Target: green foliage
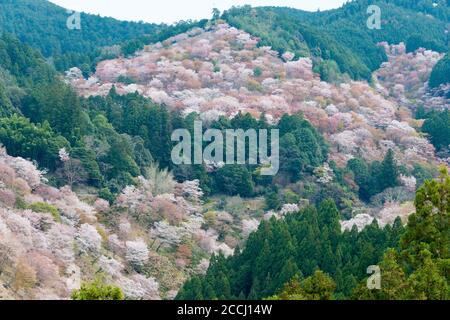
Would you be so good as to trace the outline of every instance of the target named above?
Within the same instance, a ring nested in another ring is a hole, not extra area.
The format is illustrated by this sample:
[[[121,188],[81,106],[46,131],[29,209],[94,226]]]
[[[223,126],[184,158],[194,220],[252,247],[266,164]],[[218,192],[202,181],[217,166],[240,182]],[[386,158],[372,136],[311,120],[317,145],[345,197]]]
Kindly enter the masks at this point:
[[[284,286],[282,291],[278,294],[269,298],[268,300],[332,300],[334,292],[336,289],[336,285],[332,278],[320,270],[316,270],[312,276],[300,281],[298,276],[294,277],[291,281]]]
[[[379,265],[382,274],[381,283],[382,285],[380,290],[369,290],[367,287],[367,282],[363,281],[353,292],[353,298],[359,300],[398,300],[407,295],[409,291],[406,280],[406,275],[402,268],[398,262],[397,252],[392,249],[388,249]]]
[[[415,119],[424,119],[428,118],[429,115],[427,111],[423,105],[419,105],[416,110],[414,115],[415,117]]]
[[[333,60],[325,60],[318,64],[315,71],[320,74],[321,79],[324,81],[335,83],[339,81],[341,77],[340,75],[340,71],[339,67],[335,61]]]
[[[225,12],[223,16],[226,21],[232,25],[261,38],[261,45],[270,45],[275,50],[281,53],[288,51],[295,53],[297,57],[311,56],[316,60],[333,60],[337,62],[341,70],[356,78],[370,79],[370,70],[363,64],[358,56],[354,55],[350,49],[340,44],[337,39],[315,26],[305,23],[304,19],[291,14],[280,8],[252,8],[248,6],[237,8],[233,8]]]
[[[347,169],[353,173],[355,181],[359,188],[359,195],[362,200],[368,201],[375,195],[380,193],[389,188],[397,187],[399,183],[398,180],[400,173],[399,168],[394,157],[393,151],[389,149],[382,163],[375,161],[368,165],[362,158],[355,158],[350,160],[347,165]]]
[[[400,6],[408,9],[417,10],[426,14],[431,15],[443,21],[450,22],[450,7],[448,0],[438,0],[434,1],[424,0],[416,0],[412,1],[406,0],[385,0],[385,2],[392,3],[398,6]]]
[[[35,123],[42,123],[47,120],[54,130],[67,138],[73,143],[75,136],[82,134],[81,130],[84,121],[82,114],[81,105],[78,97],[74,90],[57,79],[47,83],[39,83],[30,90],[30,94],[24,99],[21,110],[25,116]]]
[[[219,9],[215,8],[213,8],[212,13],[213,14],[212,19],[214,20],[218,20],[220,17],[221,13]]]
[[[170,137],[172,130],[171,116],[166,107],[157,105],[153,103],[149,100],[137,94],[130,94],[121,96],[116,94],[114,87],[105,99],[98,97],[88,99],[89,108],[96,113],[100,112],[105,115],[107,119],[118,132],[132,136],[137,136],[143,138],[143,147],[149,150],[154,159],[164,168],[170,166],[170,155],[172,144]]]
[[[411,215],[404,232],[400,239],[398,250],[389,249],[385,254],[384,258],[379,264],[381,271],[381,290],[368,290],[364,281],[353,291],[353,298],[367,300],[399,300],[403,299],[424,300],[449,300],[450,289],[448,273],[450,253],[450,179],[447,170],[443,168],[439,179],[426,182],[417,192],[415,202],[416,212]]]
[[[97,63],[101,60],[114,58],[121,53],[129,55],[140,49],[146,44],[159,42],[177,34],[185,32],[194,27],[205,25],[206,19],[199,22],[184,21],[171,25],[121,21],[111,18],[82,13],[80,15],[80,29],[71,29],[67,27],[68,20],[72,13],[68,13],[67,10],[45,0],[2,0],[0,4],[0,29],[4,32],[9,32],[25,43],[38,50],[46,57],[51,57],[56,69],[63,72],[74,66],[80,67],[86,77],[94,71]],[[118,49],[113,46],[118,45]]]
[[[48,122],[44,122],[43,125],[38,124],[34,125],[27,119],[16,114],[9,118],[0,118],[0,141],[6,148],[9,154],[13,156],[18,156],[36,160],[40,165],[50,169],[55,169],[59,163],[58,152],[61,148],[69,149],[70,145],[68,141],[63,137],[54,133]]]
[[[394,157],[394,153],[392,149],[389,149],[382,163],[381,162],[381,167],[380,174],[378,178],[378,184],[380,189],[383,190],[394,187],[398,186],[399,182],[398,181],[399,175],[400,175],[398,166]]]
[[[10,116],[16,111],[14,107],[3,83],[0,80],[0,117]]]
[[[441,112],[432,112],[428,119],[424,123],[422,127],[422,131],[428,134],[430,140],[437,150],[448,149],[450,144],[450,110],[446,110]]]
[[[424,164],[416,163],[418,164],[414,164],[414,168],[412,172],[412,175],[416,178],[418,186],[422,186],[427,180],[431,180],[437,177],[439,173],[437,168],[436,167]]]
[[[230,195],[239,195],[245,197],[249,197],[253,195],[254,191],[254,184],[252,180],[252,176],[245,166],[239,165],[225,165],[224,167],[219,169],[215,174],[216,192],[223,192]]]
[[[67,21],[70,15],[62,8],[47,1],[41,0],[3,0],[0,4],[1,20],[1,29],[8,32],[13,33],[22,41],[36,48],[39,48],[43,55],[47,56],[54,56],[70,52],[78,52],[78,53],[90,51],[100,46],[104,46],[116,44],[139,35],[150,33],[155,31],[158,26],[151,24],[129,22],[124,22],[109,18],[104,18],[94,15],[81,13],[81,30],[72,30],[67,27]]]
[[[49,81],[54,77],[55,73],[38,52],[25,45],[8,33],[4,32],[0,38],[0,65],[3,70],[7,70],[10,75],[15,78],[16,82],[21,86],[28,86],[36,82]]]
[[[360,234],[356,230],[341,232],[339,220],[341,215],[332,201],[324,201],[318,208],[309,207],[298,213],[289,215],[279,220],[263,221],[258,230],[250,236],[243,251],[236,252],[234,256],[227,259],[221,256],[213,257],[207,274],[188,281],[178,294],[178,299],[196,299],[199,295],[206,299],[223,295],[215,283],[219,281],[229,286],[230,295],[224,295],[225,299],[238,298],[259,299],[275,295],[289,281],[300,272],[306,277],[312,277],[302,284],[302,296],[308,298],[331,298],[333,294],[348,297],[356,283],[364,278],[366,267],[379,261],[387,248],[396,245],[403,230],[402,224],[397,222],[393,227],[388,227],[383,230],[375,223],[365,229]],[[322,273],[316,273],[318,269],[330,275],[332,281]]]
[[[277,192],[271,191],[273,192],[269,192],[265,197],[265,205],[267,210],[276,210],[274,211],[281,209],[281,202],[280,200]]]
[[[58,209],[54,206],[50,204],[43,202],[36,202],[29,205],[28,208],[29,209],[35,212],[40,213],[50,213],[53,217],[56,222],[61,222],[61,217]]]
[[[348,74],[353,79],[371,79],[371,72],[379,68],[381,64],[387,60],[385,52],[377,44],[382,41],[390,43],[408,43],[408,50],[416,50],[419,46],[443,52],[448,51],[448,40],[445,32],[450,10],[448,2],[441,0],[436,7],[429,1],[380,0],[376,1],[360,0],[348,2],[340,9],[312,13],[289,8],[275,7],[263,7],[253,8],[246,6],[233,8],[223,13],[223,18],[232,25],[261,38],[261,45],[269,45],[281,54],[287,51],[295,53],[296,57],[312,57],[315,64],[315,68],[321,75],[323,80],[334,81],[340,72]],[[377,5],[381,8],[382,16],[382,28],[378,30],[370,30],[366,25],[368,16],[367,9],[369,5]]]
[[[410,37],[409,37],[406,43],[406,48],[408,53],[413,52],[420,48],[426,48],[435,51],[440,52],[444,52],[446,51],[446,47],[437,43],[436,41],[428,39],[424,39],[421,35],[414,35]]]
[[[124,300],[124,295],[121,289],[117,287],[103,284],[97,281],[89,283],[85,283],[81,286],[80,290],[74,291],[71,296],[72,301],[73,300]]]
[[[114,202],[115,198],[114,196],[108,188],[101,188],[98,193],[98,197],[108,201],[111,205]]]
[[[97,61],[123,54],[128,57],[148,43],[160,41],[206,22],[183,22],[171,26],[124,22],[82,14],[82,30],[68,30],[65,24],[68,16],[63,9],[41,0],[0,1],[0,27],[3,33],[0,39],[0,142],[7,147],[9,153],[38,161],[39,165],[49,168],[55,180],[60,166],[58,150],[65,147],[70,157],[80,163],[89,176],[88,184],[99,188],[99,196],[113,203],[115,195],[126,185],[134,184],[136,176],[145,174],[155,182],[155,194],[172,191],[171,169],[178,181],[198,179],[206,192],[244,196],[265,195],[267,209],[277,210],[285,203],[299,203],[300,196],[292,192],[281,195],[276,186],[269,188],[270,183],[306,181],[296,192],[321,205],[313,206],[279,220],[263,221],[257,232],[251,234],[244,249],[227,259],[220,255],[213,258],[206,276],[194,276],[179,293],[179,299],[228,299],[235,298],[258,299],[270,296],[275,299],[332,299],[352,297],[366,299],[448,299],[449,242],[449,177],[444,171],[439,180],[426,182],[416,195],[416,213],[412,215],[405,232],[400,221],[381,230],[376,222],[359,233],[355,230],[342,232],[339,221],[342,214],[330,198],[335,200],[339,208],[352,206],[344,177],[349,170],[353,174],[361,199],[369,201],[373,195],[397,186],[400,170],[390,149],[382,162],[367,163],[358,157],[350,161],[346,169],[333,168],[337,181],[320,188],[308,180],[313,170],[327,161],[329,147],[321,134],[300,114],[283,116],[277,125],[269,125],[263,118],[256,120],[251,115],[239,113],[232,120],[222,117],[210,126],[219,129],[280,129],[280,174],[272,179],[259,176],[260,168],[250,165],[227,165],[209,175],[204,165],[175,166],[169,161],[173,144],[170,138],[173,129],[186,128],[193,132],[193,123],[200,116],[192,114],[185,118],[135,93],[119,96],[114,87],[107,97],[82,98],[60,80],[53,66],[42,57],[49,57],[58,71],[78,64],[85,76],[93,71]],[[448,1],[438,0],[438,7],[427,0],[390,0],[376,1],[360,0],[348,3],[342,9],[313,13],[285,8],[233,8],[222,16],[228,22],[261,38],[261,45],[270,45],[281,54],[290,50],[297,57],[311,57],[316,70],[325,81],[340,82],[345,74],[353,78],[370,80],[372,72],[387,59],[378,41],[407,42],[408,50],[424,47],[444,52],[448,50],[448,36],[444,31],[449,20]],[[445,150],[449,144],[449,111],[425,113],[421,109],[417,116],[427,118],[422,129],[439,151]],[[95,281],[84,285],[71,296],[75,300],[124,299],[121,289]],[[379,291],[367,291],[364,282],[366,267],[379,262],[384,274],[384,287]],[[383,23],[381,31],[365,28],[367,4],[376,4],[382,7]],[[448,82],[449,54],[434,67],[430,82],[432,88]],[[58,209],[50,204],[37,202],[28,206],[19,196],[16,207],[52,214],[56,221],[60,220]],[[434,177],[432,170],[417,164],[413,171],[419,182]],[[247,84],[250,90],[261,90],[260,84],[252,80]],[[262,70],[255,67],[253,76],[262,77]],[[215,10],[213,18],[217,24],[221,13]],[[133,79],[121,78],[126,84]],[[38,48],[42,53],[32,49],[28,45]],[[164,170],[158,171],[155,162]],[[29,45],[21,43],[15,36]]]
[[[441,84],[445,84],[450,83],[450,52],[449,52],[436,64],[430,76],[429,85],[433,88],[439,87]]]
[[[301,294],[308,300],[331,300],[334,292],[336,288],[336,285],[333,280],[327,275],[318,269],[313,275],[314,276],[309,277],[302,282],[302,290]]]
[[[448,40],[445,32],[448,19],[449,4],[441,0],[438,7],[433,7],[433,3],[427,0],[419,1],[387,0],[360,0],[347,3],[341,9],[328,11],[317,14],[317,16],[312,15],[308,18],[312,23],[325,25],[327,29],[343,34],[342,40],[345,42],[347,38],[355,44],[357,48],[363,49],[363,44],[368,42],[362,42],[358,45],[359,38],[353,30],[358,30],[366,37],[371,39],[374,44],[383,41],[390,43],[398,43],[402,42],[407,43],[409,39],[414,36],[424,41],[420,44],[428,49],[440,49],[445,51],[448,46]],[[369,14],[367,14],[367,9],[369,5],[376,5],[380,7],[382,16],[381,29],[369,30],[366,25]],[[343,33],[348,33],[346,38]],[[429,12],[433,12],[432,17]],[[380,61],[376,59],[377,63]]]
[[[414,265],[416,262],[413,258],[420,255],[420,252],[425,248],[432,254],[432,258],[450,259],[450,178],[446,169],[442,169],[441,177],[437,180],[427,181],[417,192],[415,201],[416,213],[410,216],[407,229],[402,240],[402,247],[409,255],[412,259],[410,262]]]
[[[297,275],[285,284],[278,294],[270,297],[266,298],[266,300],[282,300],[286,301],[291,300],[306,300],[306,299],[303,294],[303,290],[300,276],[298,275]]]
[[[408,279],[407,283],[411,291],[407,297],[408,298],[416,300],[448,300],[450,297],[450,292],[449,294],[450,287],[448,283],[448,273],[439,266],[439,260],[432,259],[432,254],[427,250],[423,250],[420,254],[421,265],[412,273]],[[448,260],[445,263],[448,269]]]
[[[285,115],[283,116],[277,126],[280,131],[280,169],[289,176],[292,181],[297,181],[301,178],[303,173],[308,172],[312,172],[312,169],[321,165],[326,161],[328,154],[328,146],[323,137],[309,122],[305,120],[301,114],[291,115],[293,116]]]
[[[262,69],[260,67],[256,67],[254,70],[254,72],[253,72],[255,77],[260,77],[262,74]]]
[[[142,138],[121,134],[108,121],[98,104],[104,104],[103,98],[88,100],[79,97],[69,86],[62,82],[53,69],[45,61],[40,54],[8,35],[3,35],[0,39],[0,69],[5,75],[4,83],[9,85],[7,98],[3,103],[14,102],[13,115],[0,119],[0,140],[7,148],[8,152],[12,155],[36,160],[40,166],[48,168],[52,173],[62,166],[58,156],[59,149],[64,148],[70,153],[71,159],[80,163],[88,175],[88,184],[99,187],[107,187],[116,194],[126,185],[133,184],[133,177],[141,174],[141,170],[150,164],[153,159]],[[56,185],[66,183],[55,175]],[[4,116],[8,115],[10,109],[5,109]]]
[[[407,227],[403,228],[401,221],[397,219],[393,226],[388,226],[382,231],[376,222],[358,233],[355,228],[351,231],[341,232],[339,222],[339,213],[331,201],[325,201],[317,209],[312,207],[303,210],[297,214],[291,214],[280,220],[263,221],[257,232],[251,234],[243,251],[237,251],[234,256],[227,259],[220,255],[212,258],[211,264],[205,276],[198,276],[187,282],[178,294],[177,299],[230,299],[237,298],[258,299],[266,297],[273,300],[351,299],[376,300],[425,299],[432,300],[448,299],[449,289],[448,271],[450,252],[449,216],[450,178],[446,170],[442,169],[441,177],[437,180],[429,181],[418,190],[415,203],[417,212],[411,215]],[[368,290],[365,270],[369,265],[380,265],[381,273],[381,290]]]

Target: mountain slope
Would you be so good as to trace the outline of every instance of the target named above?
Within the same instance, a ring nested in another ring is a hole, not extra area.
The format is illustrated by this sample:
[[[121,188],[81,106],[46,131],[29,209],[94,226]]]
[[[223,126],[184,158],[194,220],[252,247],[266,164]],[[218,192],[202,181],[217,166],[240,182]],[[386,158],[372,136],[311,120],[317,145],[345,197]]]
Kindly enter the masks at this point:
[[[355,1],[341,9],[314,14],[286,8],[232,9],[222,17],[251,32],[236,28],[216,16],[212,21],[178,24],[147,35],[136,29],[135,38],[108,49],[109,60],[92,40],[98,35],[106,42],[119,41],[112,30],[88,33],[85,45],[92,52],[79,52],[83,48],[69,47],[63,57],[52,51],[48,59],[6,31],[0,38],[0,144],[0,175],[0,298],[66,298],[85,281],[98,280],[121,287],[128,299],[174,298],[186,278],[191,277],[178,298],[263,298],[277,293],[287,281],[304,292],[286,292],[288,296],[307,298],[352,298],[353,289],[364,282],[366,268],[381,261],[396,271],[405,266],[413,288],[410,297],[439,299],[446,296],[448,290],[437,259],[448,259],[448,217],[436,214],[446,201],[449,178],[443,177],[418,192],[417,215],[410,220],[415,229],[401,227],[414,210],[413,198],[418,186],[437,175],[435,150],[420,131],[423,121],[412,118],[412,111],[417,104],[445,107],[442,99],[428,96],[427,85],[431,71],[443,54],[422,48],[408,53],[404,44],[378,44],[378,37],[392,41],[405,41],[413,47],[425,43],[437,49],[444,41],[439,32],[446,12],[435,8],[428,19],[422,12],[431,13],[423,0],[410,7],[403,1],[383,1],[383,10],[392,8],[379,35],[360,27],[368,1]],[[275,176],[261,177],[261,165],[222,165],[222,160],[195,165],[175,165],[171,159],[173,130],[183,128],[194,134],[194,122],[202,119],[205,129],[280,129],[279,171]],[[425,17],[421,27],[430,26],[430,36],[413,30],[411,21],[397,37],[392,28],[411,17]],[[431,135],[442,139],[444,121],[434,121],[438,114],[424,125]],[[54,49],[55,34],[47,39],[38,33],[29,44]],[[410,261],[398,260],[388,248],[403,247],[414,253]],[[19,13],[35,4],[40,17],[46,2],[17,1]],[[433,296],[416,295],[427,283],[428,272],[433,272]],[[61,71],[81,62],[90,64],[87,69],[70,68],[64,81],[52,65],[52,61]],[[212,259],[209,271],[208,260],[213,254],[234,255]],[[324,20],[340,28],[329,30]],[[314,293],[316,283],[327,288]],[[361,297],[372,294],[359,287]],[[24,20],[20,30],[30,32]],[[90,17],[101,24],[104,18]],[[401,289],[407,280],[400,277]]]
[[[131,54],[146,44],[163,40],[171,36],[184,32],[202,22],[182,22],[172,25],[159,25],[147,23],[120,21],[116,19],[81,13],[80,18],[80,29],[69,29],[67,25],[68,20],[72,13],[46,0],[0,0],[0,33],[6,32],[12,34],[24,43],[40,51],[47,58],[51,57],[58,71],[64,71],[74,66],[80,67],[86,75],[93,71],[99,60],[115,57],[121,54]]]
[[[321,81],[313,71],[312,61],[308,58],[284,62],[275,51],[259,46],[257,39],[224,23],[207,29],[199,29],[168,39],[165,43],[148,46],[132,58],[102,61],[98,66],[96,74],[88,80],[72,78],[71,83],[83,96],[107,95],[113,84],[119,94],[137,92],[186,115],[196,111],[204,121],[214,121],[221,115],[232,117],[239,112],[248,112],[257,118],[263,112],[276,122],[284,113],[294,114],[301,111],[312,124],[327,135],[333,146],[333,159],[338,163],[344,163],[353,156],[361,156],[368,159],[381,159],[388,147],[382,140],[388,140],[391,147],[398,145],[398,158],[408,162],[433,157],[430,145],[413,129],[414,124],[407,110],[398,113],[399,106],[363,81],[338,84],[333,84]],[[404,156],[403,150],[411,150],[414,155]]]
[[[442,175],[438,180],[426,182],[417,192],[415,204],[417,212],[411,215],[408,224],[404,229],[398,219],[393,226],[381,229],[375,221],[361,232],[354,228],[350,231],[341,232],[338,220],[338,212],[332,203],[325,201],[318,208],[310,207],[280,219],[273,218],[261,223],[257,231],[251,234],[244,249],[227,258],[220,256],[213,258],[206,274],[194,277],[184,285],[177,296],[179,300],[226,299],[245,299],[254,300],[280,294],[282,298],[274,296],[270,299],[283,300],[320,300],[343,299],[380,300],[416,300],[420,299],[439,300],[449,300],[448,276],[444,266],[450,255],[449,246],[450,236],[448,231],[450,220],[449,196],[450,178],[446,170],[442,170]],[[379,290],[371,290],[367,285],[367,266],[376,266],[381,267],[383,284]],[[317,276],[318,269],[324,271],[328,276],[319,271],[322,276]],[[301,285],[290,285],[301,280]],[[429,278],[434,278],[431,285]]]
[[[72,30],[67,27],[67,21],[70,15],[67,10],[45,0],[0,0],[0,31],[12,33],[20,40],[35,48],[39,48],[43,55],[47,57],[72,52],[82,53],[103,46],[113,45],[138,36],[155,32],[157,25],[149,24],[119,21],[111,18],[104,18],[93,15],[81,13],[81,30]]]
[[[209,257],[211,252],[227,246],[217,241],[213,234],[207,234],[201,229],[204,221],[200,213],[199,199],[192,197],[197,189],[196,182],[177,184],[166,177],[164,184],[171,183],[177,188],[162,195],[157,193],[151,181],[141,178],[143,186],[126,188],[114,207],[106,201],[94,198],[81,199],[67,186],[58,189],[50,185],[33,163],[22,158],[8,156],[4,147],[0,148],[0,299],[69,299],[73,290],[79,289],[82,283],[98,279],[121,288],[127,299],[144,300],[171,298],[190,272],[201,259]],[[159,207],[160,220],[154,227],[135,222],[132,218],[142,201],[149,206]],[[181,243],[181,239],[194,246],[195,256],[192,267],[189,266],[192,254],[189,249],[175,258],[171,248]],[[179,226],[172,226],[162,220],[176,212]],[[206,250],[202,242],[212,244]],[[190,195],[189,200],[181,195]]]
[[[271,7],[252,8],[248,6],[233,8],[225,12],[222,18],[232,25],[261,38],[261,45],[269,45],[281,53],[288,51],[294,52],[298,56],[311,56],[319,70],[322,60],[333,60],[337,62],[341,72],[349,74],[353,79],[370,79],[372,72],[380,67],[381,63],[387,60],[386,56],[383,50],[377,46],[378,42],[386,41],[392,44],[409,41],[414,50],[421,46],[438,51],[445,51],[448,46],[448,35],[446,31],[448,4],[441,1],[442,10],[435,9],[436,17],[430,15],[420,6],[401,6],[395,1],[375,1],[357,0],[349,3],[338,9],[321,12],[312,13],[289,8]],[[368,5],[379,5],[381,12],[381,30],[370,30],[367,26],[368,15],[367,11]]]
[[[403,231],[402,223],[398,219],[394,226],[382,229],[375,222],[360,233],[355,230],[342,232],[339,222],[339,213],[333,203],[325,201],[318,208],[308,207],[297,213],[287,215],[279,220],[273,218],[260,224],[258,230],[251,234],[243,250],[226,259],[222,256],[214,257],[206,274],[195,277],[186,283],[177,296],[180,300],[213,299],[262,299],[275,294],[288,281],[295,276],[308,277],[318,269],[325,271],[333,277],[337,284],[337,294],[342,298],[349,297],[354,286],[364,278],[367,266],[380,260],[384,251],[389,247],[395,247]]]

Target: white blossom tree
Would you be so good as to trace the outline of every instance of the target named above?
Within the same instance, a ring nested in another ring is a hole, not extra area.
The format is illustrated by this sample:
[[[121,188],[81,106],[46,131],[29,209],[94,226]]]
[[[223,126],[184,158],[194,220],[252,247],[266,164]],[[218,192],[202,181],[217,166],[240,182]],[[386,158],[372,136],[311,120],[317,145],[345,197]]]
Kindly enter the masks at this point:
[[[142,239],[139,239],[135,241],[127,241],[125,245],[126,247],[125,259],[133,266],[136,267],[140,267],[142,266],[148,261],[149,257],[149,252],[148,248],[146,244]]]

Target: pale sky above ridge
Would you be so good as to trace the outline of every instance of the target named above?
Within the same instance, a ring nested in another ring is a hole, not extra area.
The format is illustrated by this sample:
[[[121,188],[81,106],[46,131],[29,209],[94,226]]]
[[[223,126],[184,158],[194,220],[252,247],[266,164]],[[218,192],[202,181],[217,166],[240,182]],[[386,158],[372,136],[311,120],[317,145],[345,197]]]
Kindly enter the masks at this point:
[[[347,0],[164,0],[160,1],[150,0],[49,0],[52,2],[68,9],[111,17],[122,20],[135,21],[141,21],[153,23],[171,23],[187,19],[197,20],[211,17],[212,8],[217,8],[222,11],[228,9],[233,6],[239,6],[248,4],[254,6],[279,6],[296,8],[309,11],[324,10],[336,8],[340,7]]]

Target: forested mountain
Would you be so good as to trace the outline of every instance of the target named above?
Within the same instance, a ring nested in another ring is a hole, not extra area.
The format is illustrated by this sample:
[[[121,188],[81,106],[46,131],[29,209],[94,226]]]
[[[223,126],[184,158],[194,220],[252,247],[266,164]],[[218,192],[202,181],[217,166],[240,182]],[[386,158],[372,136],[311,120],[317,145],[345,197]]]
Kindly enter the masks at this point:
[[[438,51],[445,51],[448,47],[448,31],[446,34],[449,13],[448,2],[444,0],[431,3],[430,1],[407,1],[383,0],[374,2],[363,0],[349,2],[341,8],[324,12],[311,13],[289,8],[269,7],[254,8],[246,7],[229,9],[221,16],[230,24],[262,38],[260,45],[269,45],[281,53],[288,51],[295,53],[297,57],[313,56],[316,69],[324,79],[333,79],[338,72],[346,73],[354,79],[370,79],[372,73],[387,59],[383,50],[377,46],[377,42],[386,41],[392,44],[402,42],[408,43],[408,50],[413,51],[421,46]],[[130,54],[141,48],[145,44],[156,42],[186,31],[195,26],[204,25],[206,21],[198,22],[181,22],[173,26],[119,21],[114,19],[81,13],[81,30],[72,30],[67,27],[67,21],[71,14],[64,9],[45,0],[1,0],[0,5],[0,30],[13,34],[22,41],[40,50],[45,57],[53,57],[56,68],[62,72],[73,66],[81,67],[86,75],[95,68],[95,64],[100,60],[116,56],[121,53]],[[374,4],[380,6],[382,14],[382,30],[369,30],[366,25],[369,15],[366,11],[367,7]],[[122,47],[110,47],[115,45]]]
[[[20,40],[35,48],[39,48],[42,54],[47,57],[73,52],[80,53],[93,50],[98,47],[114,45],[139,36],[152,33],[157,31],[157,25],[151,24],[119,21],[111,18],[103,18],[99,16],[81,13],[81,29],[68,29],[67,24],[68,18],[72,15],[67,10],[45,0],[1,0],[0,5],[0,30],[14,34]]]
[[[450,252],[448,231],[450,220],[449,196],[450,178],[445,170],[438,181],[427,182],[418,192],[415,202],[418,213],[411,216],[408,225],[404,229],[399,219],[392,227],[380,229],[376,221],[359,233],[356,227],[342,234],[339,223],[339,213],[332,202],[324,202],[317,208],[309,208],[288,216],[281,220],[272,219],[266,222],[262,222],[257,231],[250,236],[244,249],[227,259],[220,255],[213,258],[206,275],[192,278],[184,286],[176,298],[185,300],[220,299],[259,299],[264,298],[288,300],[372,299],[390,300],[405,299],[449,299],[448,293],[449,279],[447,274]],[[383,270],[382,289],[373,291],[366,288],[366,266],[379,264]]]
[[[377,46],[378,42],[386,41],[391,44],[403,42],[408,44],[408,49],[413,51],[421,46],[438,51],[446,51],[448,47],[448,34],[447,29],[449,5],[447,1],[438,1],[436,7],[426,1],[416,1],[416,5],[412,5],[413,1],[404,2],[400,1],[350,1],[340,9],[311,13],[288,8],[270,7],[253,8],[249,7],[237,8],[226,11],[222,17],[230,24],[262,38],[261,45],[269,45],[281,53],[288,51],[294,52],[297,57],[311,56],[315,58],[317,70],[324,74],[331,72],[332,65],[321,60],[335,61],[339,67],[340,71],[349,75],[354,79],[370,79],[372,72],[380,67],[381,63],[387,59],[385,54],[381,48]],[[369,5],[378,5],[381,10],[381,29],[369,29],[366,24],[370,14],[366,12]]]
[[[335,282],[339,284],[337,288],[338,296],[349,297],[353,288],[365,277],[365,267],[374,264],[380,260],[387,247],[396,247],[403,230],[400,220],[396,221],[393,228],[380,229],[375,222],[359,234],[357,228],[342,233],[339,221],[339,213],[333,202],[325,201],[318,208],[310,207],[279,220],[274,219],[262,222],[257,231],[250,236],[243,251],[237,251],[233,258],[226,259],[222,256],[214,257],[206,276],[196,277],[188,282],[180,292],[177,298],[186,300],[197,299],[262,299],[273,295],[295,276],[310,277],[318,268],[333,276]]]
[[[67,27],[71,24],[76,22],[69,19],[72,15],[72,11],[62,8],[46,0],[0,0],[0,32],[6,32],[15,35],[19,40],[40,51],[44,57],[53,57],[56,68],[60,71],[64,71],[71,67],[76,66],[82,67],[87,74],[93,68],[98,61],[109,57],[114,57],[122,53],[126,54],[131,53],[142,47],[144,43],[156,42],[191,28],[195,24],[190,22],[181,22],[173,26],[136,22],[128,22],[100,16],[82,13],[80,15],[80,29]]]
[[[237,7],[220,14],[216,9],[212,20],[181,22],[172,26],[125,22],[81,13],[81,30],[68,30],[66,10],[42,0],[0,1],[0,299],[66,298],[79,299],[259,299],[448,299],[449,179],[444,167],[449,167],[449,100],[435,93],[448,81],[448,1],[354,0],[335,10],[314,13],[280,7]],[[252,164],[248,154],[243,164],[204,161],[197,165],[175,164],[170,157],[176,143],[171,137],[175,129],[186,129],[193,141],[198,121],[202,121],[202,133],[211,128],[225,136],[228,130],[279,130],[279,169],[274,176],[261,175],[266,163]],[[376,292],[366,289],[367,266],[380,265],[388,286]],[[381,7],[382,29],[367,29],[368,5],[375,4]]]

